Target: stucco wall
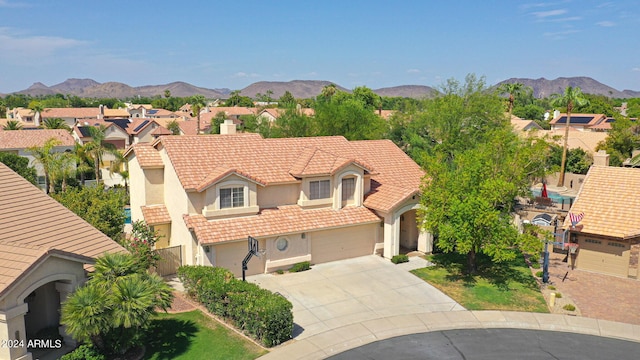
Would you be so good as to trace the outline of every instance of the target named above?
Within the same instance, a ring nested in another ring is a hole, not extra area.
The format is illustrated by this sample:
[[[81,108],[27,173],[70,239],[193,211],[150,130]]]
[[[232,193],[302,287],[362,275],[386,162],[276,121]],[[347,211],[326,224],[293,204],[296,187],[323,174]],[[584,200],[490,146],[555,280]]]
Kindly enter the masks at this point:
[[[142,216],[141,206],[145,205],[146,199],[146,194],[145,187],[146,181],[144,173],[140,166],[136,156],[133,154],[129,156],[128,164],[130,175],[129,181],[131,213],[132,222],[135,221],[143,220],[143,214]]]
[[[145,181],[145,205],[160,204],[164,204],[164,169],[143,169]],[[174,196],[173,194],[170,198]]]
[[[293,184],[273,185],[264,187],[260,186],[257,187],[257,201],[260,208],[271,208],[284,205],[294,205],[297,203],[300,193],[300,183]]]
[[[220,244],[213,246],[215,253],[215,266],[223,267],[228,269],[233,272],[235,276],[240,277],[242,274],[242,262],[248,251],[247,240],[237,242]],[[265,257],[254,257],[248,262],[248,270],[246,271],[246,275],[253,275],[263,273],[265,268]],[[260,239],[259,242],[259,249],[265,249],[265,240]]]

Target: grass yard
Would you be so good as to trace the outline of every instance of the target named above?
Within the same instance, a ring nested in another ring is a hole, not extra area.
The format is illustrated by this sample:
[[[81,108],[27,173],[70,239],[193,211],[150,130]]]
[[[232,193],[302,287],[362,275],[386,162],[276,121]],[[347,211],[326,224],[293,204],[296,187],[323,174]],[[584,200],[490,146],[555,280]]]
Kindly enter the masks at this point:
[[[147,342],[146,353],[144,359],[162,360],[177,359],[191,360],[208,359],[254,359],[266,353],[266,351],[221,325],[198,310],[175,314],[161,314],[153,321],[151,332],[155,337]]]
[[[530,270],[521,256],[510,262],[494,264],[486,256],[478,255],[478,274],[471,276],[464,271],[466,267],[466,256],[450,253],[430,255],[427,259],[436,264],[436,266],[413,270],[412,273],[439,289],[469,310],[499,310],[537,312],[549,312],[546,303]]]

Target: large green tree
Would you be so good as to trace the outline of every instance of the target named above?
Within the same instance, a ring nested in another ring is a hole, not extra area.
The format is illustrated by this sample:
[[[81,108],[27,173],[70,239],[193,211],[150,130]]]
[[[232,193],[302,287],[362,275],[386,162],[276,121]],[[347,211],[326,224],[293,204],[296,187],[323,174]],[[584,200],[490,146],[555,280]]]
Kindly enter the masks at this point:
[[[89,186],[78,188],[69,188],[65,191],[50,195],[74,213],[111,238],[118,241],[122,236],[125,220],[124,206],[125,206],[127,199],[125,192],[111,189],[105,189],[101,186]]]
[[[569,86],[565,90],[563,94],[553,94],[551,97],[551,105],[558,107],[564,107],[566,110],[567,118],[565,126],[565,132],[563,144],[563,151],[559,176],[558,186],[560,187],[564,186],[566,163],[568,144],[568,140],[571,116],[572,113],[575,107],[583,106],[589,103],[588,101],[584,96],[580,88],[578,87],[573,87]]]
[[[91,137],[90,141],[84,144],[85,152],[91,156],[93,160],[96,182],[101,183],[101,177],[100,166],[102,165],[102,161],[105,154],[112,154],[117,157],[118,152],[117,148],[112,143],[105,142],[106,136],[106,127],[100,123],[100,126],[94,126],[88,127],[89,133]]]
[[[624,117],[620,115],[616,115],[616,121],[612,122],[612,127],[604,141],[598,144],[596,150],[605,150],[610,156],[610,166],[621,166],[624,161],[632,156],[633,150],[640,148],[640,127],[636,122],[632,122],[629,118]]]
[[[520,83],[504,83],[497,88],[501,94],[505,94],[509,97],[507,99],[508,105],[508,113],[512,115],[512,113],[517,96],[521,94],[525,89],[524,84]]]
[[[76,290],[62,305],[61,322],[71,336],[80,341],[90,342],[102,353],[111,357],[116,356],[120,357],[132,348],[143,345],[146,337],[154,335],[148,332],[150,322],[159,309],[165,311],[170,307],[173,297],[172,290],[159,276],[140,269],[136,257],[129,254],[111,253],[98,258],[95,265],[95,271],[85,285]]]
[[[35,185],[37,185],[37,173],[34,167],[29,166],[29,162],[28,158],[20,156],[16,154],[5,152],[0,152],[0,163],[4,164],[12,170],[17,173],[30,182]]]
[[[53,193],[55,190],[53,178],[56,174],[55,173],[57,162],[57,158],[61,155],[54,151],[56,146],[57,146],[62,142],[55,138],[50,138],[40,147],[31,147],[26,150],[34,157],[35,162],[41,165],[45,179],[45,188],[48,193]]]

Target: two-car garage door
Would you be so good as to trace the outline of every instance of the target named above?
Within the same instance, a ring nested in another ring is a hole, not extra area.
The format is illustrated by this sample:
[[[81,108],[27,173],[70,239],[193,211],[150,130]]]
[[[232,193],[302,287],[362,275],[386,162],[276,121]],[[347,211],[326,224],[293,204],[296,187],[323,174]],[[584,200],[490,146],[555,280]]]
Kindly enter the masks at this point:
[[[629,263],[630,247],[628,243],[609,240],[585,238],[580,240],[578,254],[576,260],[576,267],[583,270],[587,270],[606,274],[610,274],[618,276],[627,277],[629,269]]]

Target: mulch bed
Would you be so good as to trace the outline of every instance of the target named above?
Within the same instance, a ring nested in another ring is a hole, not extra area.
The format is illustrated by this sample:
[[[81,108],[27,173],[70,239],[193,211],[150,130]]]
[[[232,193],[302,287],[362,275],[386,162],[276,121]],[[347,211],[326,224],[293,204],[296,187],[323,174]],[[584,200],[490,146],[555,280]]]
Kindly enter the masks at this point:
[[[186,298],[186,297],[183,293],[178,291],[173,291],[174,299],[171,306],[168,310],[169,313],[178,313],[192,311],[198,309],[197,305],[190,300]]]

